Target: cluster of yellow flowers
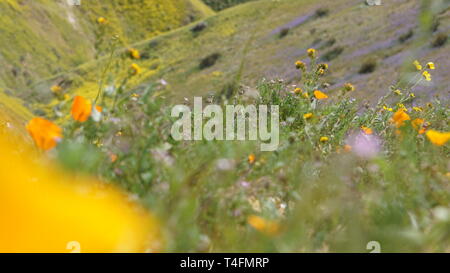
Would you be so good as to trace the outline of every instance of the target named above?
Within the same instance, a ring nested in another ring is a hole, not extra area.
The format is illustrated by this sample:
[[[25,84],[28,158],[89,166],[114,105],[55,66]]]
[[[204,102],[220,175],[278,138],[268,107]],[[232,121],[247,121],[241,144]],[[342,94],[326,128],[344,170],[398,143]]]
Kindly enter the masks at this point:
[[[423,70],[423,67],[418,60],[415,60],[413,63],[417,71],[423,71],[422,74],[423,78],[427,81],[431,81],[432,79],[430,72],[428,70],[434,70],[436,68],[434,63],[432,62],[428,62],[426,66],[427,70]]]

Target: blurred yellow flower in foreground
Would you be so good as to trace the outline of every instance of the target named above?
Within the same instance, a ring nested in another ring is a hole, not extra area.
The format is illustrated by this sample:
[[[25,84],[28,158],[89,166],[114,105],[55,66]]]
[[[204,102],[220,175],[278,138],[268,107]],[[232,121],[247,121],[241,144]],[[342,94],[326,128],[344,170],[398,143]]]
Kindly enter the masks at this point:
[[[44,150],[49,150],[55,147],[60,139],[62,138],[62,129],[58,126],[50,121],[39,117],[33,119],[27,124],[26,128],[29,133],[38,147]]]
[[[267,235],[275,235],[279,233],[280,227],[277,222],[270,221],[263,218],[255,215],[250,215],[247,220],[250,226],[251,226],[257,230]]]
[[[320,142],[328,142],[329,140],[329,138],[324,136],[325,137],[321,137],[320,140]]]
[[[440,132],[433,130],[428,130],[426,133],[426,135],[430,141],[430,142],[434,144],[434,145],[441,146],[445,145],[450,139],[450,132]]]
[[[83,122],[87,121],[91,114],[92,110],[92,105],[90,101],[81,96],[76,96],[73,103],[71,112],[72,116],[75,120],[79,122]]]
[[[407,114],[403,108],[400,109],[394,113],[391,119],[391,122],[395,124],[397,128],[403,126],[405,121],[410,120],[410,116]]]
[[[316,90],[312,93],[314,93],[314,96],[319,100],[326,99],[329,97],[326,94],[318,90]]]
[[[0,252],[69,252],[73,251],[88,252],[143,252],[147,250],[161,250],[158,225],[154,218],[135,204],[127,200],[126,196],[114,188],[90,179],[84,179],[63,173],[42,160],[36,160],[30,159],[29,153],[19,153],[11,148],[11,143],[7,143],[4,139],[0,139],[0,210]]]

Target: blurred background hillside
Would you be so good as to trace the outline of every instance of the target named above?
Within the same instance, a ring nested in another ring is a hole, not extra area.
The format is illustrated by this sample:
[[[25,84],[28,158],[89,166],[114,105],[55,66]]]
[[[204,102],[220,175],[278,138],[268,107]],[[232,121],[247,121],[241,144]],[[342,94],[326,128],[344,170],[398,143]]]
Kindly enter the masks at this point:
[[[48,103],[51,98],[50,86],[63,82],[65,88],[90,96],[93,92],[98,76],[95,72],[101,64],[101,55],[107,55],[108,48],[101,48],[99,38],[100,33],[97,18],[107,19],[106,35],[117,35],[122,48],[136,47],[144,54],[140,64],[147,72],[133,86],[163,80],[169,84],[168,88],[177,98],[190,94],[215,94],[223,92],[238,79],[241,84],[253,86],[262,78],[281,78],[294,83],[299,76],[292,64],[303,55],[306,48],[314,47],[324,54],[323,61],[332,64],[333,69],[328,76],[331,90],[346,81],[353,81],[360,87],[362,97],[373,100],[380,89],[380,78],[391,80],[397,77],[404,62],[413,56],[439,62],[442,68],[436,77],[438,84],[434,90],[444,92],[449,83],[444,71],[449,64],[445,55],[448,51],[449,16],[448,1],[418,1],[405,0],[385,1],[382,6],[368,6],[361,0],[330,1],[292,0],[274,1],[270,0],[248,1],[183,0],[179,1],[145,0],[128,2],[114,1],[84,1],[81,6],[68,6],[65,0],[55,1],[51,0],[25,1],[8,0],[0,3],[1,14],[0,63],[0,88],[8,93],[26,99],[27,103],[43,102]],[[230,9],[224,9],[243,2],[247,2]]]

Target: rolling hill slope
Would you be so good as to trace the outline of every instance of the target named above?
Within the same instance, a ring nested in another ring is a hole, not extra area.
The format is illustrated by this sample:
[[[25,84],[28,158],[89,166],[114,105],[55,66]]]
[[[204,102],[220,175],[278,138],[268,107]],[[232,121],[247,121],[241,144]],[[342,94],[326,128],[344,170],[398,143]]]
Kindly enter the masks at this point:
[[[96,22],[99,17],[104,17],[108,26],[108,35],[118,35],[120,43],[124,46],[141,40],[150,38],[161,33],[181,26],[190,22],[212,14],[212,10],[199,0],[154,0],[120,1],[82,1],[81,6],[69,6],[65,0],[27,0],[23,1],[13,0],[1,0],[0,5],[0,72],[0,87],[9,88],[13,90],[25,87],[36,80],[54,75],[91,60],[99,53],[98,37],[101,33]]]
[[[357,86],[355,96],[367,101],[373,101],[388,90],[402,72],[413,71],[411,63],[414,59],[436,62],[438,68],[433,74],[433,83],[417,86],[419,99],[428,100],[431,94],[441,93],[448,98],[449,78],[445,76],[449,66],[447,38],[450,30],[450,13],[447,0],[437,1],[427,8],[417,1],[395,0],[378,7],[369,7],[359,0],[332,1],[292,0],[273,1],[259,0],[236,6],[204,19],[206,28],[196,31],[192,31],[198,22],[136,43],[124,42],[120,55],[129,47],[137,47],[145,57],[137,61],[143,72],[128,82],[127,88],[130,92],[135,88],[145,88],[149,83],[167,82],[163,89],[176,100],[195,95],[204,95],[226,93],[229,86],[237,82],[254,87],[262,78],[273,79],[281,78],[289,83],[295,84],[301,76],[293,65],[297,59],[306,59],[306,49],[312,47],[317,48],[324,61],[330,65],[330,72],[325,76],[330,85],[326,91],[332,93],[348,81]],[[50,86],[64,82],[65,93],[78,94],[93,98],[97,94],[100,72],[107,63],[107,58],[91,59],[79,65],[46,73],[55,75],[43,80],[32,81],[28,84],[26,92],[20,94],[30,105],[34,103],[40,114],[52,116],[57,102],[52,99]],[[111,85],[121,81],[127,74],[131,60],[120,62],[120,67],[109,76]],[[146,32],[137,28],[137,32],[130,37],[144,37]],[[434,44],[440,38],[445,37],[443,44]],[[91,28],[99,27],[91,23]],[[418,18],[422,18],[420,25]]]

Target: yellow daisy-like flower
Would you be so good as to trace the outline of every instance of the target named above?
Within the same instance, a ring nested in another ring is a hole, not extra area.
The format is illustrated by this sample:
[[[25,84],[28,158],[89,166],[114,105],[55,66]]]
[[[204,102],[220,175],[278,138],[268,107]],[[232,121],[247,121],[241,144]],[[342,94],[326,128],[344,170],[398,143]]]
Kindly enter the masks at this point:
[[[397,128],[398,128],[404,125],[404,122],[410,120],[410,116],[406,113],[405,109],[399,109],[398,111],[394,113],[391,119],[391,122],[394,123]]]
[[[402,94],[401,90],[398,89],[394,91],[395,94],[401,96]]]
[[[310,58],[315,58],[317,54],[317,51],[315,49],[311,48],[307,50],[307,53]]]
[[[305,119],[309,119],[313,117],[313,113],[307,113],[303,115],[304,120]]]
[[[327,95],[319,90],[316,90],[313,92],[316,99],[320,100],[327,99],[328,97]]]
[[[280,228],[279,224],[273,221],[270,221],[263,218],[255,215],[250,215],[247,220],[250,226],[262,233],[272,236],[278,234],[280,229]]]
[[[433,70],[435,69],[435,64],[432,62],[428,62],[427,64],[427,68]]]
[[[419,62],[420,61],[416,60],[413,62],[413,64],[418,71],[421,71],[423,67],[422,66]]]
[[[324,63],[322,63],[318,65],[318,67],[319,69],[328,70],[329,67],[328,64]]]
[[[62,87],[58,85],[53,85],[50,89],[54,94],[58,94],[62,92]]]
[[[325,136],[324,136],[320,138],[320,142],[328,142],[329,140],[329,138]]]
[[[416,97],[414,93],[410,93],[410,95],[408,95],[412,98],[415,98]]]
[[[319,69],[317,72],[318,75],[321,76],[325,74],[325,70],[323,69]]]
[[[102,17],[98,17],[100,18],[97,18],[97,23],[103,25],[107,23],[107,22],[106,18]]]
[[[141,58],[140,53],[137,49],[131,48],[127,50],[129,51],[128,52],[131,58],[134,59],[139,59]]]
[[[142,71],[142,70],[139,65],[138,65],[135,63],[133,63],[130,67],[132,75],[137,75],[141,73]]]
[[[351,83],[347,83],[344,85],[344,89],[349,92],[351,92],[355,90],[354,84],[353,86]]]
[[[306,64],[303,62],[299,60],[299,61],[296,62],[295,65],[297,69],[305,70],[306,68]]]
[[[393,108],[389,107],[388,108],[385,104],[383,107],[384,110],[391,112],[393,112]]]
[[[441,132],[433,130],[428,130],[426,133],[426,135],[430,142],[437,146],[442,146],[446,144],[450,139],[450,132]]]
[[[304,91],[300,88],[295,88],[293,92],[296,94],[300,94]]]
[[[424,71],[422,74],[422,76],[427,80],[425,81],[430,81],[432,80],[431,75],[428,71]]]

